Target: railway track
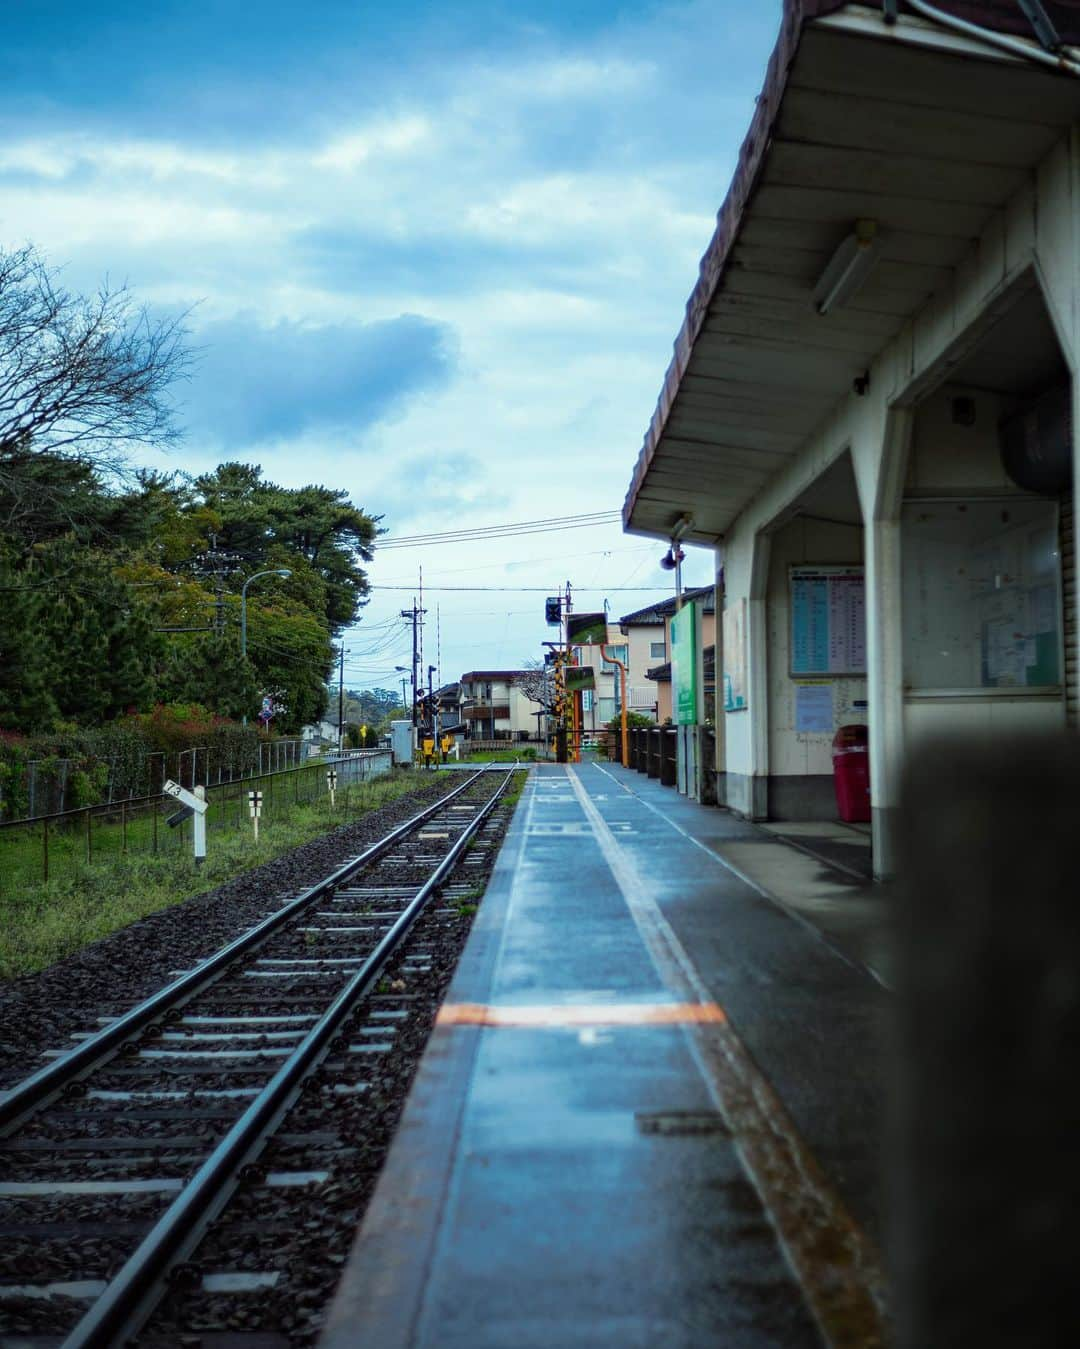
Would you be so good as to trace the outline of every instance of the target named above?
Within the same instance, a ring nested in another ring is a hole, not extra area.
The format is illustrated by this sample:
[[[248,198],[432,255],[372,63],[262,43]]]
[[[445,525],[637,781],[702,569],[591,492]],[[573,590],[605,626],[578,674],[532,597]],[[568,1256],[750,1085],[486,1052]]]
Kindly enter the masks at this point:
[[[319,1284],[333,1279],[364,1198],[354,1184],[382,1098],[385,1067],[408,1038],[421,1044],[427,1030],[416,1025],[420,993],[467,904],[502,826],[498,808],[513,773],[480,772],[317,884],[288,900],[246,933],[120,1017],[111,1016],[0,1097],[0,1346],[35,1349],[146,1344],[213,1344],[266,1349],[303,1342]]]

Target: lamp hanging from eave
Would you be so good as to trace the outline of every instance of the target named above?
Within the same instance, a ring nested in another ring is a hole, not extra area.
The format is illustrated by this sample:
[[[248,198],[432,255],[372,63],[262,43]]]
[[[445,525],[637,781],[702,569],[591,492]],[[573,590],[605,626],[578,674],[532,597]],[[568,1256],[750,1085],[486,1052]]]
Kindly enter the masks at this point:
[[[845,237],[830,259],[816,285],[812,297],[815,309],[823,316],[854,298],[869,276],[879,258],[880,250],[876,220],[863,218],[855,221],[853,231]]]

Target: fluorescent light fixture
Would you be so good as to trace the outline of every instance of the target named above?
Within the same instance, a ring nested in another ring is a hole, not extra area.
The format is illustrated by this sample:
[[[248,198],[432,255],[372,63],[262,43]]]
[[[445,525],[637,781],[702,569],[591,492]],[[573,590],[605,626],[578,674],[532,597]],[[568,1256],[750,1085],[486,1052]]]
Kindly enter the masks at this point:
[[[870,219],[855,220],[854,230],[842,242],[830,260],[815,287],[812,299],[818,314],[826,315],[854,297],[867,279],[878,259],[877,222]]]

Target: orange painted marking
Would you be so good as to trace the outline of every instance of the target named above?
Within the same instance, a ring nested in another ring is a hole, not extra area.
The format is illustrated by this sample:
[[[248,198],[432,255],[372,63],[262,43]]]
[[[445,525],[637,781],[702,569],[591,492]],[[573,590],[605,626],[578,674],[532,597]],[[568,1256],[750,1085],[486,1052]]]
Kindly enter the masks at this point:
[[[543,1027],[685,1025],[727,1022],[723,1010],[714,1002],[697,1003],[627,1004],[567,1004],[508,1006],[493,1006],[481,1004],[444,1004],[437,1015],[436,1024],[443,1026],[464,1025],[498,1027]]]

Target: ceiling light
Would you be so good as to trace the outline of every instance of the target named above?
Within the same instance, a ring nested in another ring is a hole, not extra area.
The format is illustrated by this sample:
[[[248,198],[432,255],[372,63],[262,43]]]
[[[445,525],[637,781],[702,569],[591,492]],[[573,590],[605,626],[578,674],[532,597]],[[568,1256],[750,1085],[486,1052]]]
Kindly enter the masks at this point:
[[[818,314],[825,315],[854,297],[868,277],[879,257],[876,220],[860,219],[855,222],[853,231],[844,239],[828,263],[813,291],[813,302]]]

